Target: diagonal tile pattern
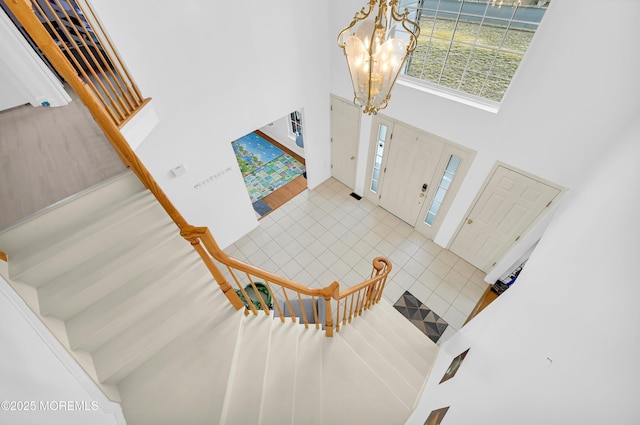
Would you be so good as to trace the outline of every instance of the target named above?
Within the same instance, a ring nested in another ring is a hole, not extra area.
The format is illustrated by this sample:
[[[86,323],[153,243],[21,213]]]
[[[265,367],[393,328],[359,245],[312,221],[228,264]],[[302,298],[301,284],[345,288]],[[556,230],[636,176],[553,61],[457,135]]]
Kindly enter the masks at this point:
[[[234,244],[226,248],[227,254],[310,287],[325,287],[336,279],[343,287],[356,284],[368,277],[371,271],[371,262],[375,256],[385,256],[391,260],[393,268],[383,296],[392,306],[407,291],[448,324],[439,342],[444,341],[461,327],[488,285],[484,280],[485,274],[414,230],[411,226],[365,199],[357,200],[350,196],[351,189],[332,178],[312,190],[306,190],[260,220],[259,226]]]

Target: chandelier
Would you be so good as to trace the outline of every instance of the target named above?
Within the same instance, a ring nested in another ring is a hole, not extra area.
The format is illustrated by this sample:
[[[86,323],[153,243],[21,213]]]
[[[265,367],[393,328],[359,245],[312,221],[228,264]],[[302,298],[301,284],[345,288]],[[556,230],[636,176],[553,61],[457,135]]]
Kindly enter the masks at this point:
[[[405,8],[403,13],[398,12],[398,0],[390,0],[387,5],[387,0],[369,0],[368,8],[364,7],[354,15],[354,19],[348,27],[341,31],[338,37],[338,44],[343,50],[347,59],[348,66],[354,90],[354,103],[363,108],[363,112],[370,115],[387,106],[391,95],[391,90],[408,54],[416,48],[419,31],[419,26],[408,18],[409,11]],[[371,13],[378,2],[378,12],[374,19],[368,19]]]

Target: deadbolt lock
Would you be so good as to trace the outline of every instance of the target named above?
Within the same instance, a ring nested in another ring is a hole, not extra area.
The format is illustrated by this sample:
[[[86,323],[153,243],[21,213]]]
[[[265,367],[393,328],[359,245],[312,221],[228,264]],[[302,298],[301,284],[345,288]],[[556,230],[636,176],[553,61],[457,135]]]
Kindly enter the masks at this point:
[[[428,186],[425,182],[422,186],[421,190],[423,193],[426,192]]]

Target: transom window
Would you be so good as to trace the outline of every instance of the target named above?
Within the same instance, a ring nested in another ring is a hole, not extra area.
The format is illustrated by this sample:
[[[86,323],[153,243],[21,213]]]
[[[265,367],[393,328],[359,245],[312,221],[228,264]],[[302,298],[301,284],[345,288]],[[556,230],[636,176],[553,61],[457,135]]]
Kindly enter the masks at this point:
[[[500,103],[519,65],[548,6],[549,1],[527,0],[513,1],[488,0],[403,0],[400,8],[408,8],[412,16],[419,24],[421,30],[417,48],[408,58],[403,73],[407,79],[427,85],[437,85],[462,94],[466,97],[482,99],[496,105]]]

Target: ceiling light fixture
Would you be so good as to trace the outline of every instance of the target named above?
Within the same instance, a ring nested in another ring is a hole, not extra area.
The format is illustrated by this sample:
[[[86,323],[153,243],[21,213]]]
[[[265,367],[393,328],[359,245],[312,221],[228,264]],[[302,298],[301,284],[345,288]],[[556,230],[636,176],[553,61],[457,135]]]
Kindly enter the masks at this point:
[[[346,56],[354,90],[354,103],[363,108],[363,112],[370,115],[387,106],[391,95],[391,90],[404,63],[409,53],[416,48],[420,30],[418,24],[408,19],[409,11],[405,8],[403,13],[398,12],[398,0],[369,0],[368,7],[364,7],[354,15],[354,19],[348,27],[341,31],[338,37],[338,44],[343,50]],[[368,19],[375,7],[378,2],[378,12],[374,19]]]

